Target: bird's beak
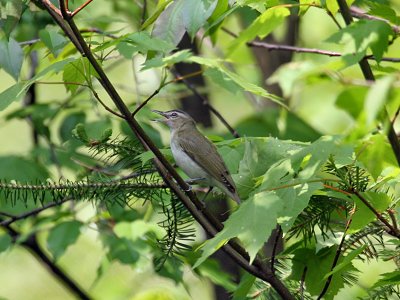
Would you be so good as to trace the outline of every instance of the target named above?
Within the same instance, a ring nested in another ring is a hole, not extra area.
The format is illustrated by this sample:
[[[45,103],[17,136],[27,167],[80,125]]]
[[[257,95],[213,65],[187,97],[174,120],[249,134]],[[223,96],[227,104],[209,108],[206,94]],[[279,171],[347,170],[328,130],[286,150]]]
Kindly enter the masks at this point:
[[[164,123],[167,121],[167,117],[165,113],[161,111],[157,110],[151,110],[151,111],[160,115],[164,117],[164,119],[153,119],[152,121]]]

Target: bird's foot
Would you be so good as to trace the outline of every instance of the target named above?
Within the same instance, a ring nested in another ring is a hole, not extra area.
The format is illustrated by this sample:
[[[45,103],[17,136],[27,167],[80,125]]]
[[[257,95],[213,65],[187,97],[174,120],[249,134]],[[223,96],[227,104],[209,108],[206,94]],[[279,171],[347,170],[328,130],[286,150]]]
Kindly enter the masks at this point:
[[[193,185],[205,180],[207,179],[203,177],[198,177],[200,178],[194,178],[187,180],[186,179],[186,183],[190,184],[188,185]]]

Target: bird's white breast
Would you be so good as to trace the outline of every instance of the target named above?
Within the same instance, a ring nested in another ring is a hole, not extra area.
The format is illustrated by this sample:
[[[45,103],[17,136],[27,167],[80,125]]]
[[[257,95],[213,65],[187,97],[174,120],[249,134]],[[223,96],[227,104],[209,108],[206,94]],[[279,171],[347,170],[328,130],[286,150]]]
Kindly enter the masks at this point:
[[[184,152],[180,146],[180,145],[173,141],[175,140],[172,136],[171,141],[171,150],[174,157],[176,163],[185,173],[187,175],[192,179],[203,178],[209,179],[209,175],[196,163]]]

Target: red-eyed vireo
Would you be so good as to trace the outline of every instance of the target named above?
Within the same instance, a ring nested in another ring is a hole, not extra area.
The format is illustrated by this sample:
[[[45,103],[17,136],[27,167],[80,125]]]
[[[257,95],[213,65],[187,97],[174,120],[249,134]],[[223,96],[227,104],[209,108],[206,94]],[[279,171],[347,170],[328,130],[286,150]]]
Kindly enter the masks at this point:
[[[216,147],[203,135],[199,132],[193,119],[186,113],[180,110],[172,110],[164,112],[156,110],[152,111],[163,116],[165,118],[156,120],[169,126],[171,134],[170,143],[172,153],[177,165],[192,179],[202,178],[204,183],[211,187],[217,186],[239,204],[240,201],[235,184],[223,160],[217,151]]]

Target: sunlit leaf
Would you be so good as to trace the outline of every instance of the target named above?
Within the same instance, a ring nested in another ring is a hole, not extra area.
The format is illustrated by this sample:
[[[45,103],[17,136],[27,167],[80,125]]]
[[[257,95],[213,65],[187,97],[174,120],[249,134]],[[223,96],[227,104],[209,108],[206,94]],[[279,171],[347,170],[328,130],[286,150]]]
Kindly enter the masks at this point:
[[[233,52],[240,46],[247,42],[252,40],[256,37],[262,38],[266,36],[272,32],[276,28],[283,23],[284,20],[290,15],[290,11],[286,8],[282,7],[275,7],[268,9],[257,18],[253,22],[250,26],[241,32],[238,37],[234,39],[234,40],[229,47],[229,53]]]
[[[349,64],[354,64],[363,58],[366,54],[368,49],[370,48],[375,58],[379,63],[389,44],[389,37],[393,35],[393,30],[386,22],[378,20],[360,20],[352,24],[335,33],[327,39],[327,42],[334,43],[339,43],[344,45],[343,60]]]

